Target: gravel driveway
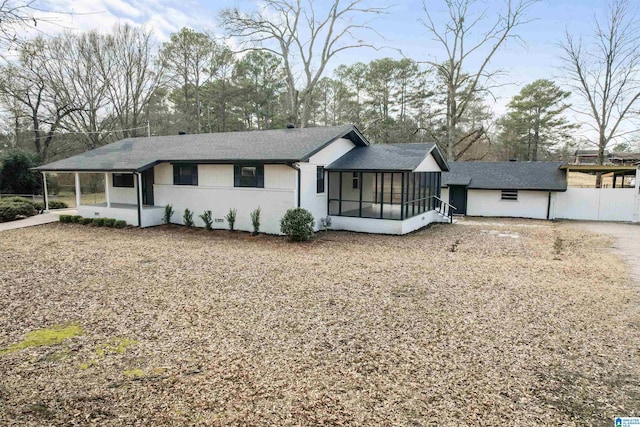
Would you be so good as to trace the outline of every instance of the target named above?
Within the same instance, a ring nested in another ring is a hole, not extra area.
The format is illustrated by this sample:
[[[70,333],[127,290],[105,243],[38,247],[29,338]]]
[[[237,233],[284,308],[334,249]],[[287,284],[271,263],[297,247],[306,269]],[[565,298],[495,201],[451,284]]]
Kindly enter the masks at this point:
[[[621,254],[630,267],[634,279],[640,285],[640,224],[605,222],[583,221],[571,222],[581,228],[594,232],[611,236],[615,239],[612,248],[614,253]]]

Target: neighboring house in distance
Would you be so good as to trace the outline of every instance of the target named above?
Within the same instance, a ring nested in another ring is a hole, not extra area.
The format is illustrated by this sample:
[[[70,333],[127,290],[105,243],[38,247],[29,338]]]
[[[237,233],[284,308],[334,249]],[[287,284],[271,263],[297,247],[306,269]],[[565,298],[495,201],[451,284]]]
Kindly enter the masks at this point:
[[[321,228],[321,219],[331,216],[333,229],[393,234],[403,234],[435,222],[447,222],[448,218],[439,213],[441,172],[449,169],[440,152],[433,144],[402,144],[383,146],[371,146],[364,136],[352,125],[344,126],[203,134],[124,139],[118,142],[36,168],[41,173],[75,172],[77,212],[84,217],[108,217],[126,220],[130,224],[146,227],[161,224],[165,205],[171,204],[175,211],[173,222],[182,223],[182,214],[187,208],[195,212],[196,227],[205,225],[197,216],[206,210],[211,210],[215,219],[214,228],[228,228],[224,218],[229,209],[237,209],[236,229],[251,231],[250,212],[261,207],[261,232],[280,233],[279,221],[288,209],[300,206],[314,215],[316,229]],[[105,181],[105,203],[91,205],[81,204],[80,183],[84,173],[103,173]]]
[[[640,152],[615,152],[604,151],[604,164],[610,164],[624,166],[632,166],[640,162]],[[574,154],[574,165],[596,165],[598,160],[598,150],[576,150]]]
[[[583,149],[585,150],[576,150],[574,153],[574,159],[573,163],[577,165],[583,164],[588,165],[593,165],[597,164],[599,150],[589,150]],[[607,161],[609,155],[609,151],[605,150],[604,154],[605,162]]]
[[[449,162],[449,171],[442,174],[442,198],[456,208],[456,213],[473,216],[508,217],[547,219],[553,219],[555,198],[558,192],[565,192],[567,188],[566,170],[560,169],[562,162]]]

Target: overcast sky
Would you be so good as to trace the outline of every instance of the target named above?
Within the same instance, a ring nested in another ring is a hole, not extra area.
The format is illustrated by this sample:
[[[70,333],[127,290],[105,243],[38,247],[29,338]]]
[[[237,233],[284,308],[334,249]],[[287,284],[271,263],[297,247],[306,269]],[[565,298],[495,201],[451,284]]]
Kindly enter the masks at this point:
[[[557,44],[564,39],[565,30],[577,35],[587,36],[593,32],[594,16],[606,16],[607,2],[603,0],[542,0],[528,9],[527,18],[532,20],[517,30],[522,42],[512,40],[495,56],[489,68],[505,70],[505,74],[499,83],[508,84],[495,92],[497,101],[489,100],[497,114],[504,113],[506,102],[524,86],[538,78],[547,78],[562,82],[562,73],[558,70],[560,51]],[[42,27],[49,34],[66,29],[73,31],[96,29],[107,33],[116,22],[127,22],[152,28],[159,42],[166,40],[169,34],[186,26],[197,30],[223,34],[217,27],[218,12],[227,7],[237,7],[242,10],[253,10],[256,4],[254,0],[147,0],[41,0],[45,9],[72,13],[55,15],[56,24]],[[420,21],[425,17],[421,0],[401,0],[391,1],[369,0],[369,4],[376,6],[396,5],[388,8],[388,13],[375,18],[372,24],[383,38],[370,33],[363,36],[377,45],[393,48],[377,50],[364,48],[344,52],[333,60],[329,70],[341,64],[349,64],[359,61],[367,62],[374,59],[388,56],[398,58],[404,55],[417,61],[438,60],[445,59],[437,43],[433,41]],[[435,21],[443,22],[446,18],[442,0],[427,0],[426,4]],[[488,13],[487,24],[503,2],[494,0],[488,0],[484,3]]]

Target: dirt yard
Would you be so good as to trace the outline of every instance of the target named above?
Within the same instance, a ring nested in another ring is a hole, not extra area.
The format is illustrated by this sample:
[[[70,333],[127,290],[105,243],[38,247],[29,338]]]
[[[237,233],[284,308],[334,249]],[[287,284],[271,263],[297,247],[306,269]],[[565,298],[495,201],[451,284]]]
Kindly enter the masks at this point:
[[[561,224],[530,222],[524,227],[509,221],[499,224],[481,221],[474,225],[441,225],[399,238],[332,232],[320,235],[310,244],[290,244],[280,238],[171,228],[113,230],[76,225],[54,224],[0,233],[0,417],[3,425],[436,425],[612,425],[614,416],[640,416],[640,295],[623,261],[605,250],[612,240]]]

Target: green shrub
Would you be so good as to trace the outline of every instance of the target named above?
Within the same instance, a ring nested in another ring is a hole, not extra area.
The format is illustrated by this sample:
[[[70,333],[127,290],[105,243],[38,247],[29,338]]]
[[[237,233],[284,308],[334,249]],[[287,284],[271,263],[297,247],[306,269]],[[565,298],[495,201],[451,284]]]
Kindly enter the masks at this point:
[[[235,209],[230,209],[228,213],[225,217],[229,225],[229,229],[234,232],[235,223],[237,214],[237,210]]]
[[[163,219],[164,224],[169,224],[171,223],[171,219],[174,213],[174,212],[173,208],[171,204],[167,204],[165,207]]]
[[[64,202],[56,200],[50,200],[49,203],[49,209],[61,209],[68,208],[68,205]],[[43,211],[46,207],[44,202],[35,202],[34,205],[35,209],[39,211]]]
[[[253,228],[253,235],[257,235],[259,233],[260,223],[260,216],[261,210],[259,206],[258,208],[253,211],[250,215]]]
[[[20,197],[8,197],[0,199],[0,222],[12,221],[16,219],[20,216],[28,217],[37,214],[37,212],[32,201],[28,199]]]
[[[72,215],[70,221],[72,223],[80,223],[83,218],[82,216],[78,215]],[[89,220],[91,220],[90,217]]]
[[[32,205],[33,205],[33,201],[30,199],[24,197],[16,196],[12,196],[10,197],[6,197],[0,198],[0,204],[5,203],[28,203]]]
[[[116,220],[114,223],[114,228],[116,228],[120,229],[126,227],[126,221],[122,220]]]
[[[70,223],[71,221],[71,215],[60,215],[59,217],[59,221],[63,223]]]
[[[57,200],[50,200],[49,203],[49,208],[52,209],[63,209],[68,208],[68,206],[65,202]]]
[[[183,217],[183,224],[189,228],[193,227],[194,223],[193,218],[193,212],[191,211],[187,208],[184,212]]]
[[[93,224],[98,227],[102,227],[104,224],[104,222],[105,218],[94,218],[93,220]]]
[[[82,217],[78,219],[78,221],[79,223],[85,225],[92,225],[93,223],[93,218],[82,218]]]
[[[282,233],[288,236],[291,241],[305,241],[311,238],[313,234],[314,217],[310,212],[303,208],[296,208],[287,210],[280,222],[281,227],[280,228]]]
[[[113,227],[116,220],[113,218],[105,218],[104,220],[104,224],[102,224],[106,227]]]
[[[211,230],[213,221],[212,216],[212,212],[211,210],[207,210],[202,214],[198,216],[204,221],[205,225],[205,229],[207,230]]]

